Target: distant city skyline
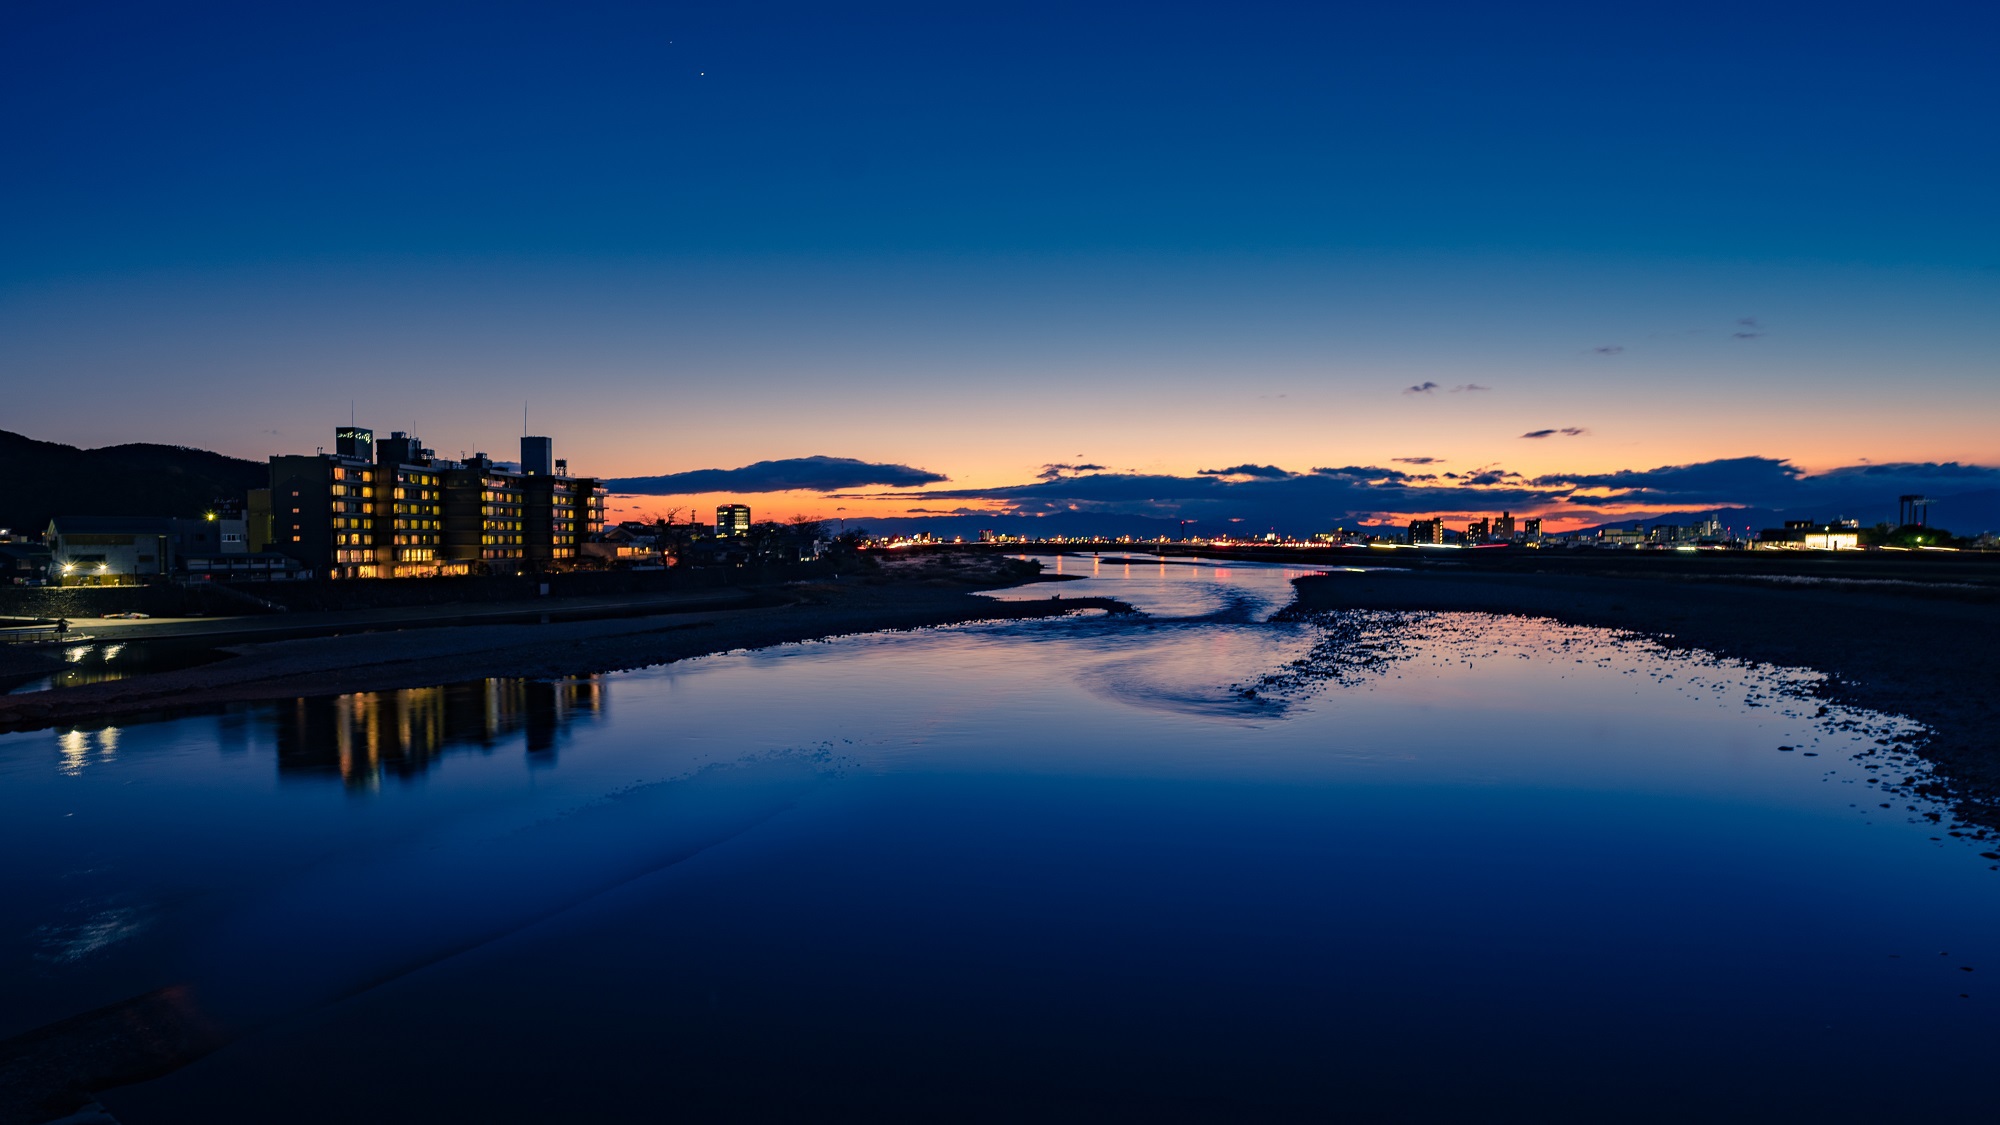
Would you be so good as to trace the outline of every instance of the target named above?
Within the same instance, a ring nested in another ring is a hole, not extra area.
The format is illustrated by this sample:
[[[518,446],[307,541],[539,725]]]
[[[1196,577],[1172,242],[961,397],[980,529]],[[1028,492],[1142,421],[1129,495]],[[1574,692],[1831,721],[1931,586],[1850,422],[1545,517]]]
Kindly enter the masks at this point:
[[[419,433],[444,455],[512,445],[523,425],[557,438],[581,472],[619,482],[669,476],[692,493],[613,496],[612,517],[751,499],[760,512],[876,519],[962,510],[1246,522],[1543,515],[1554,530],[1651,512],[1818,504],[1829,519],[1863,496],[2000,489],[2000,224],[1985,197],[2000,158],[1978,143],[1997,109],[1982,50],[1996,31],[1991,13],[1917,5],[1890,22],[1800,21],[1790,9],[1685,9],[1670,23],[1599,7],[1358,9],[1107,7],[978,14],[906,6],[715,11],[220,10],[205,15],[114,5],[33,10],[0,48],[0,111],[27,174],[0,186],[12,222],[0,234],[0,428],[66,444],[181,443],[257,460],[320,446],[338,421]]]

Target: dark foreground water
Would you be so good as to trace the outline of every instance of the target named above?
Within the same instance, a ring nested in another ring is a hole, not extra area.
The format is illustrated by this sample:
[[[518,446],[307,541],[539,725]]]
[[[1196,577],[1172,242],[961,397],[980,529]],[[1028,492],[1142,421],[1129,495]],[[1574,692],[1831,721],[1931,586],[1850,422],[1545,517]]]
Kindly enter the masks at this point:
[[[1899,750],[1910,724],[1801,702],[1810,674],[1689,659],[1599,632],[1469,614],[1269,623],[1289,598],[1288,572],[1272,567],[1067,561],[1074,592],[1122,595],[1150,611],[1140,620],[1092,616],[876,636],[727,655],[579,682],[496,681],[281,705],[130,727],[0,735],[0,1037],[169,984],[187,984],[191,1008],[242,1038],[177,1073],[103,1097],[124,1122],[520,1122],[732,1119],[1983,1119],[1990,1111],[2000,965],[2000,883],[1989,841],[1950,835],[1950,815],[1902,791],[1922,770]]]

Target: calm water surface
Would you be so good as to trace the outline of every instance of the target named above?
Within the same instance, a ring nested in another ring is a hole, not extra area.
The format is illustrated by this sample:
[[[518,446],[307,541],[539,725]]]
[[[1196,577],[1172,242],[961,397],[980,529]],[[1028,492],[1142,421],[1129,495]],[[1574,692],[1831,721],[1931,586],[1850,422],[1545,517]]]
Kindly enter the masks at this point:
[[[104,1096],[126,1122],[548,1121],[739,1117],[913,1119],[1627,1119],[1984,1116],[2000,966],[2000,881],[1988,841],[1950,835],[1949,813],[1883,786],[1923,775],[1899,749],[1910,723],[1803,702],[1811,674],[1694,659],[1600,632],[1470,614],[1274,622],[1296,572],[1255,565],[1065,558],[1072,581],[997,596],[1112,594],[1147,611],[870,636],[720,656],[576,682],[493,681],[255,708],[144,725],[0,737],[0,1036],[171,984],[186,984],[203,1017],[244,1033],[233,1045],[170,1076]]]

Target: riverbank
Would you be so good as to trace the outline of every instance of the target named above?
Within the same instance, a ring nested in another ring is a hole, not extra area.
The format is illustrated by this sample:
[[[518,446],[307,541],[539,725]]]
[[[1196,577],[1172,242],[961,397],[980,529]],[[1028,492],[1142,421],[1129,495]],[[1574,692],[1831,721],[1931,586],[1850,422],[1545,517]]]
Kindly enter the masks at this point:
[[[1051,616],[1089,609],[1123,612],[1128,606],[1103,598],[1051,598],[1000,602],[977,592],[1038,579],[1037,566],[998,559],[972,566],[893,566],[859,577],[699,591],[676,597],[480,607],[476,612],[437,606],[412,617],[406,612],[134,623],[115,627],[121,639],[187,641],[207,636],[230,655],[214,663],[94,684],[0,697],[0,731],[126,721],[159,713],[261,701],[409,688],[487,677],[555,678],[625,670],[708,654],[856,633],[922,628],[989,619]]]
[[[1930,580],[1924,575],[1855,577],[1649,570],[1560,573],[1470,568],[1344,571],[1298,579],[1295,612],[1346,610],[1461,611],[1536,617],[1648,635],[1665,644],[1749,661],[1811,668],[1829,675],[1818,691],[1826,700],[1909,716],[1933,731],[1920,752],[1934,764],[1962,818],[1987,827],[2000,827],[2000,648],[1991,642],[2000,624],[2000,601],[1986,583]]]

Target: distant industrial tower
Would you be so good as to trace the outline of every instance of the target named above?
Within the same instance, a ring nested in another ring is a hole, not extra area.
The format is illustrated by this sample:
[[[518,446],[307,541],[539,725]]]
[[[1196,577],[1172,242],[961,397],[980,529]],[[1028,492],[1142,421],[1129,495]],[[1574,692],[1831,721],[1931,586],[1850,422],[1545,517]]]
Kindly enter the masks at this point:
[[[1921,495],[1904,495],[1899,497],[1899,526],[1927,526],[1929,498]]]

